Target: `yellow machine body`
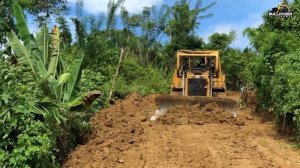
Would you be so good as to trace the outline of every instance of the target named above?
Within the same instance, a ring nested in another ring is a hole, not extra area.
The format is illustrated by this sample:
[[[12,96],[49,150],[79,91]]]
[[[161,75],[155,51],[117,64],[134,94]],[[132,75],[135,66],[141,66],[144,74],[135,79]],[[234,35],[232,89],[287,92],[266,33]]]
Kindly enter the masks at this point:
[[[225,76],[222,71],[219,53],[218,51],[199,51],[181,50],[177,52],[176,57],[177,62],[175,72],[174,70],[173,78],[171,95],[194,96],[202,96],[211,97],[216,92],[225,92]]]

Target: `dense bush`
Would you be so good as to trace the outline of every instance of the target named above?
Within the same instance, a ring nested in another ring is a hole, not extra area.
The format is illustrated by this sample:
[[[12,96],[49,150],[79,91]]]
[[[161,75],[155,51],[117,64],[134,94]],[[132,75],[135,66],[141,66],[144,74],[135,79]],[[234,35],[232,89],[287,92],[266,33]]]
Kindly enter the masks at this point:
[[[0,19],[0,28],[6,33],[9,44],[13,53],[7,52],[8,58],[14,60],[10,62],[1,57],[0,68],[1,87],[0,104],[0,123],[1,128],[0,133],[2,140],[0,144],[0,162],[2,167],[54,167],[58,165],[59,161],[62,161],[68,152],[80,143],[89,129],[89,125],[87,122],[90,116],[88,108],[96,97],[101,94],[97,91],[83,93],[78,86],[81,75],[81,66],[83,58],[82,52],[78,52],[74,54],[71,63],[63,63],[60,53],[61,46],[60,31],[56,25],[50,35],[46,25],[42,26],[39,32],[35,37],[31,34],[26,24],[23,11],[16,1],[13,5],[13,9],[17,26],[20,34],[20,39],[12,29],[6,24],[4,20]]]
[[[86,92],[90,90],[100,90],[102,94],[93,104],[91,111],[98,111],[98,110],[108,106],[109,104],[108,100],[107,100],[111,86],[111,77],[108,76],[104,74],[99,70],[100,71],[95,71],[88,69],[84,69],[82,72],[81,80],[79,84],[79,88],[80,87],[82,91]]]
[[[274,110],[276,114],[279,124],[285,127],[289,127],[290,122],[295,122],[298,132],[300,132],[300,73],[299,75],[300,68],[300,51],[299,48],[296,52],[286,55],[278,60],[278,62],[275,67],[275,71],[274,76],[271,83],[272,89],[272,101],[274,104]],[[292,118],[286,118],[291,114]]]
[[[1,86],[0,91],[0,135],[1,139],[0,144],[0,167],[57,167],[60,160],[61,162],[65,155],[79,143],[83,143],[84,137],[89,130],[89,126],[88,122],[90,115],[88,109],[82,108],[86,112],[78,111],[77,113],[78,108],[70,109],[66,103],[60,103],[44,90],[46,87],[36,81],[29,66],[25,65],[11,65],[11,62],[6,59],[0,58],[0,82]]]
[[[251,65],[247,69],[251,77],[248,81],[253,84],[256,90],[257,98],[259,103],[257,110],[263,112],[267,111],[272,113],[276,118],[276,122],[280,129],[287,133],[288,132],[296,128],[296,132],[300,137],[300,124],[299,120],[300,116],[299,110],[300,110],[299,98],[300,94],[299,57],[300,36],[299,35],[299,24],[300,13],[299,8],[300,4],[299,1],[295,1],[290,4],[290,8],[293,13],[293,18],[269,17],[267,13],[263,16],[265,22],[256,29],[248,29],[244,31],[248,35],[257,55],[250,63]]]
[[[1,167],[50,167],[55,166],[55,132],[53,132],[52,123],[43,122],[41,116],[35,113],[31,109],[29,102],[33,102],[42,98],[40,94],[40,90],[37,88],[28,68],[21,66],[14,66],[10,65],[10,62],[2,58],[0,60],[0,82],[1,86],[0,91],[1,95],[0,96],[0,135],[1,139],[0,144],[0,162]]]
[[[170,91],[171,81],[170,77],[166,77],[163,71],[158,69],[156,69],[149,65],[145,67],[145,66],[140,65],[136,59],[132,58],[127,58],[124,62],[120,68],[120,74],[118,80],[117,78],[116,87],[116,91],[115,95],[121,98],[123,98],[127,95],[134,92],[138,93],[143,96],[155,93],[167,93]]]
[[[239,91],[240,87],[241,87],[240,80],[245,80],[246,77],[244,73],[241,72],[245,72],[245,70],[247,63],[251,57],[247,57],[244,53],[239,50],[235,49],[230,49],[221,54],[221,59],[222,71],[225,73],[226,77],[225,84],[226,82],[226,87],[228,90]]]
[[[79,84],[82,91],[97,90],[101,90],[102,94],[100,98],[95,101],[92,107],[92,111],[96,111],[109,105],[109,101],[108,99],[109,93],[112,88],[113,92],[112,98],[119,99],[123,99],[129,94],[133,93],[137,93],[143,96],[156,93],[169,93],[170,89],[170,83],[171,81],[170,76],[168,76],[161,70],[154,67],[150,65],[144,66],[139,62],[137,58],[126,56],[126,58],[122,61],[120,66],[119,73],[116,79],[115,85],[116,86],[112,87],[112,77],[106,74],[101,72],[101,67],[96,68],[100,70],[95,71],[88,69],[83,70],[81,80]],[[117,66],[114,66],[114,71],[116,70]]]

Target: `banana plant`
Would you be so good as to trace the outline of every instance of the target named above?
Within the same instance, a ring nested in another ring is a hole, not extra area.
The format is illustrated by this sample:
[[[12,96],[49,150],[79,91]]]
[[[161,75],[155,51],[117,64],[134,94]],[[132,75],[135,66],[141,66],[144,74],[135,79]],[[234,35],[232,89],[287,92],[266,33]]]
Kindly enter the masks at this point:
[[[12,29],[8,27],[4,20],[0,20],[0,29],[6,31],[7,38],[11,47],[11,48],[17,57],[19,63],[28,65],[30,68],[38,86],[40,86],[42,90],[53,95],[50,100],[42,102],[31,102],[33,112],[47,116],[52,115],[59,124],[62,121],[66,120],[59,112],[60,106],[67,107],[68,109],[72,109],[72,107],[78,106],[78,100],[80,100],[83,105],[89,105],[102,94],[98,91],[93,91],[88,94],[84,94],[74,99],[74,89],[80,78],[80,70],[84,55],[82,52],[79,52],[72,63],[65,69],[62,65],[60,55],[60,35],[59,28],[55,25],[50,35],[47,25],[43,25],[40,29],[35,38],[29,31],[23,11],[16,1],[13,5],[13,12],[19,32],[20,40]],[[85,101],[89,99],[89,102]]]

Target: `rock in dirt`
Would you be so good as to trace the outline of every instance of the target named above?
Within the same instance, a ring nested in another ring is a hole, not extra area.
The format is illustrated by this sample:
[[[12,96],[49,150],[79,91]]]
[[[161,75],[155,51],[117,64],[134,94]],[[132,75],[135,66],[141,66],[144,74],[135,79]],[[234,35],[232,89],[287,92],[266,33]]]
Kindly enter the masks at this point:
[[[253,116],[249,115],[247,115],[246,118],[248,120],[253,120],[255,118]]]
[[[243,120],[237,120],[236,125],[240,126],[244,126],[245,125],[245,121]]]
[[[147,121],[147,117],[142,117],[141,120],[141,122],[146,122]]]
[[[119,163],[124,163],[124,160],[123,159],[119,159],[118,162]]]

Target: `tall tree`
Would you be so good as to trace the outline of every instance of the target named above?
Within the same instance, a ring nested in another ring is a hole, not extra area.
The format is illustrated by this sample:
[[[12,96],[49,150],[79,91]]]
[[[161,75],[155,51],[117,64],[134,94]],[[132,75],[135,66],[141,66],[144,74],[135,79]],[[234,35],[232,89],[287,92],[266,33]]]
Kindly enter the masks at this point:
[[[224,33],[215,33],[209,37],[209,42],[206,46],[205,48],[212,50],[218,50],[224,53],[229,49],[229,45],[233,42],[236,36],[236,33],[233,31],[231,31],[228,35]]]
[[[69,28],[68,24],[65,18],[61,16],[57,18],[56,21],[58,23],[60,31],[60,37],[63,43],[64,44],[66,45],[64,46],[70,46],[70,45],[72,42],[72,35]]]
[[[160,43],[158,38],[163,34],[167,24],[168,19],[170,12],[168,5],[162,5],[159,9],[155,6],[149,7],[144,7],[141,13],[137,14],[131,14],[126,10],[124,6],[121,7],[121,16],[123,24],[123,33],[125,33],[127,40],[127,47],[129,47],[129,51],[134,53],[139,56],[140,60],[143,64],[148,64],[154,61],[159,51],[163,47]],[[137,37],[139,38],[133,38],[133,36]],[[135,41],[138,40],[138,42]]]
[[[47,14],[49,17],[49,15],[54,13],[63,11],[67,9],[66,4],[67,0],[23,0],[19,2],[21,6],[22,6],[29,12],[35,15],[36,15],[42,12]]]
[[[150,64],[148,63],[157,61],[158,51],[162,48],[161,46],[158,38],[163,34],[167,26],[169,15],[170,17],[170,10],[169,6],[165,5],[163,5],[159,8],[155,7],[156,6],[149,7],[145,7],[142,12],[141,17],[141,43],[143,46],[143,51],[142,55],[145,56],[141,59],[144,60],[144,64]]]
[[[72,18],[72,22],[73,22],[75,26],[76,39],[77,45],[78,43],[80,48],[84,48],[86,40],[87,32],[86,34],[86,29],[83,23],[77,18]]]
[[[166,48],[166,57],[165,61],[167,65],[165,65],[169,68],[174,65],[175,61],[174,57],[175,51],[182,49],[197,49],[202,48],[204,43],[202,39],[195,35],[195,31],[198,27],[200,23],[199,20],[205,18],[210,17],[214,14],[211,13],[203,14],[217,3],[213,2],[206,6],[202,8],[202,0],[197,0],[192,8],[192,6],[188,0],[177,0],[174,4],[171,9],[171,13],[169,21],[165,30],[165,33],[170,37],[170,41]]]
[[[116,13],[117,9],[121,7],[121,5],[126,1],[124,0],[117,0],[117,2],[114,1],[116,0],[110,0],[107,7],[108,7],[107,20],[106,31],[110,36],[114,36],[115,42],[115,46],[118,47],[118,43],[116,39],[117,39],[117,33],[115,29],[116,17]]]
[[[171,14],[171,18],[169,22],[167,27],[166,32],[170,37],[171,39],[171,43],[176,46],[174,47],[177,49],[187,49],[190,47],[186,45],[188,44],[195,29],[198,28],[199,24],[200,24],[199,19],[204,19],[202,18],[210,17],[214,14],[210,13],[207,14],[203,15],[201,15],[205,12],[210,8],[215,5],[215,2],[212,3],[204,7],[202,7],[202,0],[197,0],[194,7],[192,9],[191,6],[190,1],[186,0],[179,0],[181,1],[176,1],[174,5],[172,7]]]
[[[110,29],[114,29],[115,27],[115,17],[117,9],[121,7],[121,5],[126,1],[124,0],[117,0],[117,2],[114,1],[116,0],[110,0],[108,4],[107,22],[107,28],[105,29],[109,30]]]

